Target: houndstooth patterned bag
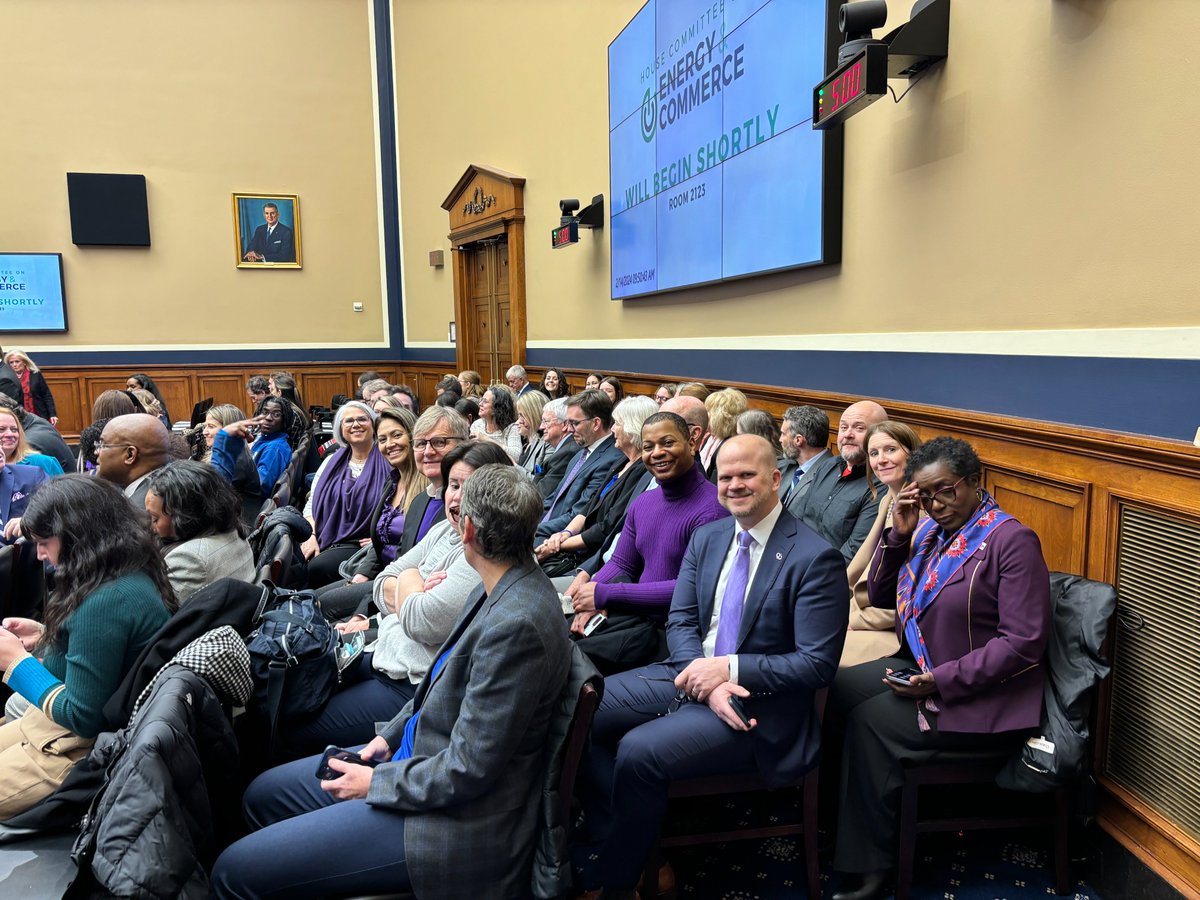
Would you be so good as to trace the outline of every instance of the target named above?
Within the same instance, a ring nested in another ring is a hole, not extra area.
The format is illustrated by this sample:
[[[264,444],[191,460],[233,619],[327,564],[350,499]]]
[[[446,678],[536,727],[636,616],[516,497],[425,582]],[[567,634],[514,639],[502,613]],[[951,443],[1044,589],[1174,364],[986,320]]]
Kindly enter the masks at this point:
[[[207,680],[222,702],[243,707],[253,692],[250,657],[244,640],[233,627],[226,625],[211,630],[196,638],[180,650],[162,669],[172,664],[179,664],[196,672]],[[135,717],[143,702],[151,695],[161,670],[139,695],[133,711]]]

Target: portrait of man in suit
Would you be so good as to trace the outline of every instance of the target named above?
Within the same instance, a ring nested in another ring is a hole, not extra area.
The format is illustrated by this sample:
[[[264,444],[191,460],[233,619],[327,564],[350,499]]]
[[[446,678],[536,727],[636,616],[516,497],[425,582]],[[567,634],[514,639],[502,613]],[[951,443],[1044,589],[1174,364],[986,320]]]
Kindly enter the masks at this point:
[[[270,266],[281,265],[286,267],[299,266],[300,260],[298,200],[294,198],[234,195],[235,230],[238,252],[238,265],[242,267]]]
[[[603,888],[605,897],[631,898],[666,811],[669,784],[675,779],[757,772],[769,786],[795,783],[817,762],[821,730],[814,711],[814,694],[833,680],[849,620],[843,557],[823,538],[783,510],[778,497],[780,478],[773,446],[759,435],[740,435],[726,440],[717,452],[718,498],[733,517],[702,526],[693,533],[677,580],[667,623],[668,661],[607,677],[594,725],[590,766],[588,819],[598,861],[589,890]]]

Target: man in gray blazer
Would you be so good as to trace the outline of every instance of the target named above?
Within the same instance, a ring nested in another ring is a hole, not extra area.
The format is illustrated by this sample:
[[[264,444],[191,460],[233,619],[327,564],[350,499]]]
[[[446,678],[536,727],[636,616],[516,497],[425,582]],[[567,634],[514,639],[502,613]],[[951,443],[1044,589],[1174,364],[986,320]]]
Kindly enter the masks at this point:
[[[817,460],[785,505],[788,511],[824,537],[840,551],[848,565],[869,533],[876,519],[880,502],[886,491],[873,475],[867,462],[866,435],[871,426],[888,419],[885,409],[874,401],[859,401],[846,408],[840,419],[837,440],[839,455]]]
[[[490,464],[477,470],[463,488],[460,515],[465,555],[482,580],[412,701],[359,753],[376,768],[334,758],[328,764],[338,777],[317,780],[318,756],[269,770],[249,786],[244,805],[253,833],[225,850],[213,870],[213,891],[218,898],[277,896],[296,898],[361,895],[411,890],[421,898],[510,897],[529,893],[541,787],[548,758],[547,736],[567,679],[570,659],[569,640],[556,593],[528,551],[543,502],[520,468]]]

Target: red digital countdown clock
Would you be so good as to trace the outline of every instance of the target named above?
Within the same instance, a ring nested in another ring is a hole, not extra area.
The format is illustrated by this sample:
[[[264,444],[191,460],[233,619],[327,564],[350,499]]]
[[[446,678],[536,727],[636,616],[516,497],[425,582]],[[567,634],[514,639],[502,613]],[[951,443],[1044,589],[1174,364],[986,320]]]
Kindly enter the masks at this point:
[[[813,89],[813,129],[824,129],[840,123],[863,109],[885,94],[887,87],[887,44],[871,44],[824,80]]]
[[[556,249],[579,241],[579,227],[578,222],[571,222],[552,229],[552,248]]]

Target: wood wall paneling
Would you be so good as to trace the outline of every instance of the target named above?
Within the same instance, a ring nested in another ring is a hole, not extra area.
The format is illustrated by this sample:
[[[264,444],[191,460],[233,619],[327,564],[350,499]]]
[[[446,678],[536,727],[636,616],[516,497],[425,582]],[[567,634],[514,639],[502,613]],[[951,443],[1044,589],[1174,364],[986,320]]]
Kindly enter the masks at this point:
[[[55,402],[58,418],[58,427],[60,432],[77,434],[90,420],[90,403],[85,416],[82,388],[79,378],[62,376],[45,372],[44,376]]]
[[[984,486],[996,499],[1002,509],[1014,515],[1024,524],[1034,530],[1042,541],[1043,554],[1051,571],[1082,573],[1086,571],[1088,518],[1090,485],[1084,482],[1076,482],[1061,475],[1051,478],[1035,473],[1017,471],[988,464],[984,479]]]
[[[357,387],[357,373],[353,374],[349,371],[333,372],[298,372],[298,383],[304,403],[310,406],[316,405],[327,406],[335,395],[342,394],[353,397],[358,394]]]
[[[211,397],[214,405],[232,404],[250,415],[253,411],[250,407],[251,401],[245,387],[247,379],[242,377],[240,373],[210,373],[203,372],[197,373],[196,380],[195,403]],[[191,406],[187,406],[187,412],[190,413]],[[175,413],[179,419],[184,417]]]

